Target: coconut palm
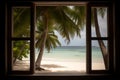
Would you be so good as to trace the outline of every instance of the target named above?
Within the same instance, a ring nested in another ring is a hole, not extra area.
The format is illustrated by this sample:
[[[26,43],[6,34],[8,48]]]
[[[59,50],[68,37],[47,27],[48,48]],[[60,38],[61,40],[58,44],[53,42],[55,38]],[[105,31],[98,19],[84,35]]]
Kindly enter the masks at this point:
[[[41,28],[42,30],[42,34],[39,34],[43,37],[40,40],[43,42],[38,46],[43,46],[40,48],[41,56],[42,56],[44,49],[45,46],[48,50],[49,52],[52,47],[48,47],[52,45],[54,47],[58,45],[56,44],[61,45],[60,44],[57,39],[57,36],[56,35],[52,35],[53,37],[51,37],[49,37],[49,31],[51,31],[50,28],[54,28],[55,27],[57,31],[61,34],[63,38],[65,38],[68,43],[70,42],[70,37],[74,37],[75,33],[76,34],[80,36],[80,28],[78,27],[77,26],[76,22],[71,19],[69,14],[67,14],[71,11],[73,11],[69,8],[64,6],[61,7],[60,6],[48,7],[46,6],[42,7],[38,7],[40,8],[36,10],[38,11],[36,15],[38,20],[38,18],[40,18],[42,22],[39,23],[42,23],[43,28]],[[13,11],[15,11],[14,14],[14,27],[13,36],[16,37],[22,37],[29,36],[29,34],[26,34],[30,32],[29,28],[30,24],[30,10],[22,8],[18,9],[18,8]],[[36,64],[41,62],[41,58],[39,56],[36,62]],[[57,42],[55,43],[52,39],[52,38]],[[39,44],[37,43],[41,41],[39,41],[35,44]],[[50,41],[51,40],[51,43],[47,41]],[[54,34],[53,30],[52,33],[53,34]],[[50,27],[51,26],[53,27]],[[24,33],[25,32],[27,33]],[[47,38],[48,37],[50,38]],[[48,45],[45,45],[46,44]],[[39,65],[40,67],[40,64]]]
[[[94,24],[96,32],[96,36],[99,37],[101,37],[100,31],[99,27],[100,27],[98,23],[98,18],[97,14],[101,15],[101,17],[104,17],[104,15],[106,11],[106,9],[104,8],[100,8],[96,9],[98,8],[93,8],[93,14]],[[109,55],[108,55],[106,47],[102,40],[98,40],[98,41],[102,54],[105,66],[106,69],[108,69],[108,59]]]
[[[73,9],[74,11],[68,14],[71,15],[72,19],[78,24],[76,25],[80,25],[77,27],[83,27],[83,26],[85,23],[86,12],[85,11],[85,6],[74,6]],[[99,15],[103,18],[105,14],[106,10],[105,8],[100,8],[96,9],[98,8],[93,8],[92,10],[91,21],[93,26],[95,27],[96,31],[96,35],[97,37],[101,37],[100,31],[99,27],[100,27],[98,23],[98,17],[97,19],[98,16],[96,15]],[[108,55],[106,47],[102,40],[98,40],[99,45],[102,52],[103,60],[104,60],[105,68],[108,69]]]
[[[55,31],[55,27],[51,27],[49,24],[46,40],[46,42],[44,42],[44,39],[46,38],[43,38],[45,33],[44,31],[45,29],[44,30],[44,25],[42,21],[39,20],[41,19],[37,20],[37,24],[36,37],[36,47],[38,48],[39,52],[38,57],[36,61],[36,69],[41,70],[43,69],[40,67],[43,53],[44,49],[44,47],[47,49],[48,53],[50,52],[51,48],[56,48],[57,46],[61,46],[61,44],[58,39],[58,38],[55,34],[54,29]],[[43,45],[43,41],[44,43],[46,45]]]
[[[96,35],[97,37],[101,37],[100,29],[99,30],[100,27],[98,23],[98,15],[100,15],[101,17],[104,18],[104,16],[106,12],[106,9],[105,8],[94,8],[92,9],[91,22],[93,26],[95,27],[95,30],[96,30]],[[107,50],[105,45],[102,40],[98,40],[98,42],[102,53],[103,59],[104,60],[104,64],[106,69],[108,69],[108,53],[107,53]],[[83,18],[82,17],[85,17],[85,14],[84,11],[81,11],[82,9],[85,9],[85,8],[83,8],[81,9],[80,7],[74,7],[79,10],[78,11],[80,11],[80,12],[78,12],[79,13],[79,15],[82,15],[79,17],[79,20],[82,20]],[[81,16],[83,16],[81,17]],[[80,24],[81,24],[81,23]],[[83,24],[82,24],[83,25]]]
[[[71,42],[70,41],[70,38],[72,38],[76,35],[80,36],[80,33],[81,27],[78,27],[77,23],[70,17],[72,15],[69,15],[70,10],[71,11],[73,12],[73,10],[66,6],[50,6],[52,7],[48,6],[39,6],[41,7],[37,7],[38,12],[36,12],[40,14],[37,14],[37,16],[40,15],[39,19],[41,19],[41,23],[44,23],[40,26],[43,27],[41,26],[45,27],[41,29],[43,29],[42,31],[42,35],[41,33],[42,40],[40,37],[40,40],[41,44],[39,45],[40,51],[38,57],[36,61],[36,69],[37,69],[41,70],[40,66],[41,60],[43,53],[45,45],[47,47],[53,44],[55,45],[55,42],[53,40],[49,40],[52,39],[48,36],[49,32],[50,27],[51,28],[55,28],[62,36],[62,37],[66,39],[67,43]],[[51,44],[47,43],[50,41],[53,43]],[[51,49],[49,48],[48,48],[49,50]],[[50,38],[47,38],[48,37]]]

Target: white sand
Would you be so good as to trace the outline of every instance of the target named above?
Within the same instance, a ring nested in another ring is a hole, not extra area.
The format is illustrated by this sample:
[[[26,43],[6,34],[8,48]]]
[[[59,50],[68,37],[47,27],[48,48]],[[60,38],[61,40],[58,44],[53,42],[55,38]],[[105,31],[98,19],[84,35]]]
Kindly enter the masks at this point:
[[[43,59],[41,65],[41,67],[45,69],[45,71],[50,72],[83,72],[81,73],[86,72],[86,65],[85,61],[83,62],[79,62],[71,61],[73,62],[69,61],[66,61],[54,60],[55,59],[51,60],[47,59]],[[25,60],[26,61],[18,61],[16,65],[14,65],[13,70],[29,70],[30,65],[29,67],[29,61]],[[101,63],[94,63],[92,67],[92,69],[96,70],[99,69],[103,69],[104,71],[104,65]],[[36,71],[37,73],[42,71]]]
[[[84,72],[86,71],[85,67],[86,69],[85,64],[85,63],[71,62],[67,62],[57,61],[51,62],[53,61],[43,61],[41,67],[43,67],[43,68],[52,72],[58,72],[65,71],[63,72],[70,71],[81,72],[85,71]]]

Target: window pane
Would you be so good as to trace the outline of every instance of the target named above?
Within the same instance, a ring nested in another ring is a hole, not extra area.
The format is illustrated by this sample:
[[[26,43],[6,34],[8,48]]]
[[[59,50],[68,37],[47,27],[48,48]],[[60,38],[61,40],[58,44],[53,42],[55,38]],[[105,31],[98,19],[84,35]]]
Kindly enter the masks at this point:
[[[105,62],[106,60],[107,63],[108,64],[108,54],[107,41],[103,40],[105,41],[101,40],[99,41],[102,46],[101,47],[103,47],[104,50],[102,55],[102,50],[101,49],[99,45],[98,40],[94,41],[92,41],[92,70],[105,70],[106,69],[105,66],[104,62]],[[105,46],[105,47],[102,45],[102,41],[103,43]],[[104,60],[103,56],[105,56],[105,61]],[[107,64],[107,67],[109,66]]]
[[[91,28],[92,26],[91,31],[92,37],[108,37],[107,30],[108,30],[107,27],[107,8],[103,7],[98,7],[100,8],[92,8],[92,12],[91,23]],[[97,31],[97,36],[96,34]]]
[[[71,73],[75,72],[85,73],[86,71],[86,30],[85,21],[86,17],[85,12],[85,6],[37,6],[36,9],[36,29],[35,27],[36,32],[35,37],[36,35],[36,44],[35,61],[35,67],[39,67],[36,70],[35,72],[37,73],[41,73],[42,71],[55,72],[64,72]],[[48,24],[48,30],[47,37],[48,37],[45,44],[45,48],[41,59],[41,55],[39,57],[39,54],[42,54],[41,48],[42,49],[44,49],[40,46],[43,45],[43,34],[45,30],[45,22],[44,17],[42,14],[47,11],[50,18],[48,18],[48,21],[52,22]],[[70,34],[70,41],[68,45],[68,40],[64,37]],[[39,71],[38,69],[41,68],[42,68],[46,70]],[[58,43],[58,40],[61,44],[61,47]],[[78,26],[78,27],[75,25],[72,24],[77,24]],[[61,13],[61,11],[65,13],[66,14]],[[81,37],[77,35],[80,34],[81,36]],[[66,35],[66,31],[68,34]],[[46,10],[46,11],[43,10],[47,9]],[[66,11],[63,10],[65,9]],[[74,28],[77,27],[76,29]],[[77,34],[75,33],[78,32]],[[71,14],[72,12],[72,16]],[[66,15],[67,13],[67,17]],[[79,15],[80,13],[81,15]],[[82,17],[80,16],[82,15]],[[65,34],[65,36],[63,35]],[[50,52],[49,50],[50,48]],[[74,34],[71,34],[72,33]]]
[[[13,8],[13,15],[12,13],[13,17],[13,25],[12,23],[13,27],[13,31],[12,36],[15,37],[30,37],[30,8],[25,8],[21,7],[23,8]]]
[[[30,45],[29,41],[25,41],[19,40],[21,41],[13,41],[13,46],[12,51],[13,55],[12,53],[13,57],[12,61],[14,62],[12,62],[13,64],[13,70],[29,70],[30,66]]]

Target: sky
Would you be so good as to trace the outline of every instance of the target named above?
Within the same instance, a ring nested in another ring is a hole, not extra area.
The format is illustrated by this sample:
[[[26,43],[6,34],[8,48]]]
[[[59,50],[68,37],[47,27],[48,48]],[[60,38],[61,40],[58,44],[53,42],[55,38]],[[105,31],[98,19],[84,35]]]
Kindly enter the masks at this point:
[[[86,29],[85,27],[83,31],[81,31],[80,35],[81,33],[81,38],[77,36],[74,36],[74,38],[71,38],[71,40],[69,44],[66,43],[68,42],[64,41],[66,40],[62,38],[61,35],[59,35],[60,34],[56,32],[56,36],[57,34],[58,36],[59,41],[61,42],[62,46],[85,46],[86,44]]]
[[[58,38],[62,45],[63,46],[86,46],[86,25],[83,30],[84,31],[81,31],[80,35],[81,33],[81,38],[80,38],[77,36],[75,36],[72,40],[71,38],[71,42],[67,45],[67,44],[63,38],[59,35],[60,34],[56,32],[56,35],[58,35]],[[104,19],[103,17],[102,19],[99,15],[98,18],[98,20],[100,27],[101,36],[103,37],[107,37],[107,23],[106,25],[107,21],[107,17],[105,13]],[[91,32],[93,33],[91,33],[92,37],[96,37],[96,35],[95,28],[92,26]],[[92,46],[99,46],[97,41],[92,41]],[[104,41],[105,45],[107,45],[106,41]]]

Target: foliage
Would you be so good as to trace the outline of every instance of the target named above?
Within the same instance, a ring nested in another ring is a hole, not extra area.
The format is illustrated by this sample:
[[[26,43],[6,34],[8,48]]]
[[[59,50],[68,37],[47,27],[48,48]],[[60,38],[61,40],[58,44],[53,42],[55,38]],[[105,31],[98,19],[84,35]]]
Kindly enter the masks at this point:
[[[45,42],[45,47],[49,53],[51,49],[52,48],[56,48],[57,46],[61,46],[61,44],[58,39],[57,35],[55,35],[55,31],[54,33],[55,27],[51,26],[51,23],[49,23],[48,31],[47,35],[46,44]],[[36,37],[36,46],[39,50],[40,48],[42,43],[44,39],[42,38],[44,33],[44,25],[41,19],[37,19],[37,24]]]
[[[28,8],[13,8],[13,25],[14,23],[13,28],[13,36],[16,37],[29,37],[30,35],[30,9]]]
[[[13,32],[12,36],[15,37],[19,38],[24,37],[29,37],[30,35],[30,8],[13,8]],[[13,41],[13,58],[16,62],[16,59],[22,60],[23,58],[27,58],[29,53],[30,53],[29,50],[30,50],[29,47],[29,42],[27,41],[22,41],[18,40],[20,41]]]
[[[64,38],[62,39],[66,39],[64,40],[68,42],[66,43],[69,43],[72,37],[73,39],[75,35],[79,36],[80,38],[80,31],[83,29],[84,25],[82,24],[85,24],[85,14],[83,15],[81,15],[86,12],[85,11],[85,7],[81,6],[77,7],[78,6],[73,6],[77,8],[76,9],[72,8],[72,9],[68,6],[41,6],[36,8],[37,10],[36,9],[37,13],[37,19],[39,18],[38,15],[41,16],[43,15],[44,11],[44,10],[48,11],[49,15],[48,13],[49,24],[50,22],[49,27],[51,26],[56,28],[54,29]],[[80,13],[77,13],[79,12],[81,12],[82,13],[80,14]],[[82,19],[80,19],[79,17],[82,17],[80,18]],[[79,11],[77,12],[76,11],[77,11]]]
[[[27,58],[29,53],[30,53],[29,46],[29,42],[25,41],[14,41],[13,44],[13,57],[18,59],[21,60],[24,58]]]
[[[71,8],[68,6],[41,6],[36,8],[37,10],[36,14],[37,24],[36,38],[36,47],[38,47],[42,41],[42,33],[44,30],[44,26],[42,18],[44,11],[47,10],[49,14],[48,13],[49,19],[49,24],[48,22],[49,29],[45,46],[48,51],[49,52],[51,48],[55,48],[56,46],[61,45],[59,41],[57,36],[55,35],[54,31],[56,30],[68,43],[70,42],[70,38],[72,38],[76,35],[80,36],[80,31],[84,28],[85,22],[85,18],[86,14],[85,9],[87,7],[83,6],[72,6],[72,8]],[[28,8],[14,8],[13,11],[13,20],[14,24],[13,31],[13,36],[16,37],[29,37],[30,35],[30,9]],[[21,51],[16,49],[20,49],[20,47],[18,48],[16,47],[21,45],[21,43],[22,42],[18,41],[16,46],[14,46],[14,57],[16,57],[18,52],[18,55],[20,52]],[[104,13],[105,9],[99,8],[98,10],[102,17],[104,16]],[[20,55],[24,57],[26,56],[25,53],[27,51],[23,51],[24,53]],[[22,59],[22,57],[18,57],[21,59]]]

